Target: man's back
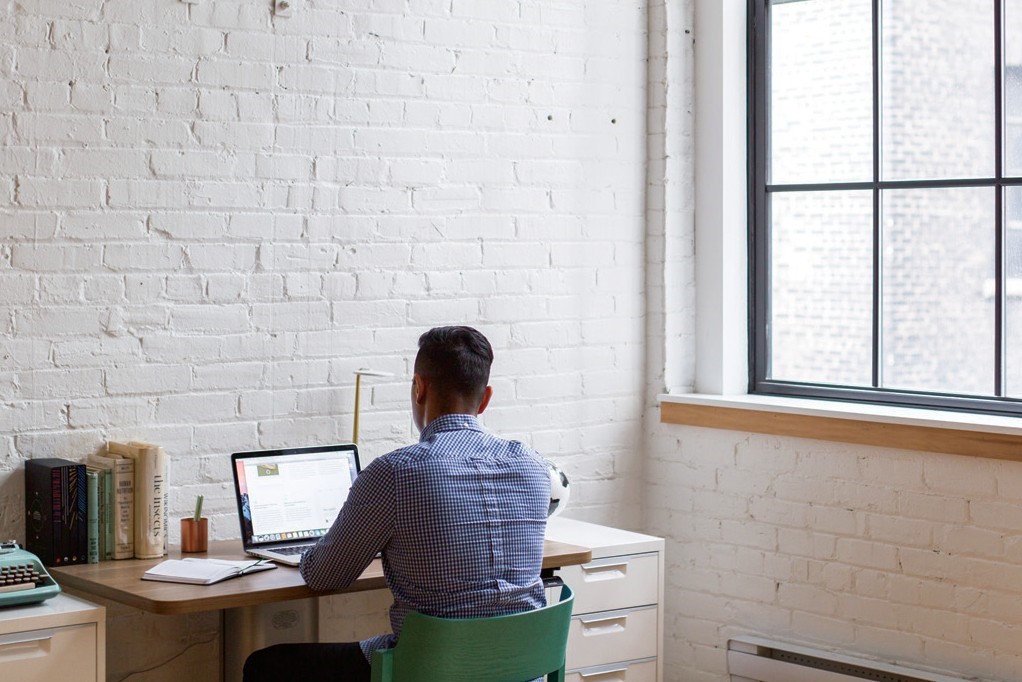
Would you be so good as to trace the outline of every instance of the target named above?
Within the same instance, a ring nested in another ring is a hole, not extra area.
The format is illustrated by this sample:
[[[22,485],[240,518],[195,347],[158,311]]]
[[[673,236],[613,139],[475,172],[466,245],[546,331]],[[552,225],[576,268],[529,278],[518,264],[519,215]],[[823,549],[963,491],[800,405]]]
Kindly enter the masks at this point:
[[[446,415],[429,423],[417,444],[388,453],[370,464],[356,479],[344,508],[326,537],[302,559],[302,573],[309,585],[317,589],[343,588],[353,580],[376,551],[382,550],[385,576],[396,600],[391,610],[391,625],[398,634],[406,613],[411,610],[442,617],[481,617],[516,613],[546,604],[540,576],[549,488],[547,469],[539,456],[520,443],[504,440],[484,431],[471,415]],[[394,645],[395,637],[390,634],[363,641],[363,651]]]
[[[394,577],[391,584],[397,602],[438,617],[490,616],[520,611],[544,605],[538,570],[542,563],[543,540],[549,497],[547,473],[539,457],[519,443],[504,440],[480,430],[473,417],[447,416],[429,425],[427,438],[418,444],[391,454],[396,496],[395,530],[384,556]]]

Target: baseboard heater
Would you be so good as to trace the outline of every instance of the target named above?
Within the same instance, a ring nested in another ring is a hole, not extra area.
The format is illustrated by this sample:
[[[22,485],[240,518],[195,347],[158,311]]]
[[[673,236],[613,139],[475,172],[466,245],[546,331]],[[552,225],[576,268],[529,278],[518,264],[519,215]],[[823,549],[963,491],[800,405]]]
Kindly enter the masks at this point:
[[[913,670],[900,666],[881,663],[860,658],[750,637],[731,639],[728,644],[728,670],[731,682],[967,682],[964,678]]]

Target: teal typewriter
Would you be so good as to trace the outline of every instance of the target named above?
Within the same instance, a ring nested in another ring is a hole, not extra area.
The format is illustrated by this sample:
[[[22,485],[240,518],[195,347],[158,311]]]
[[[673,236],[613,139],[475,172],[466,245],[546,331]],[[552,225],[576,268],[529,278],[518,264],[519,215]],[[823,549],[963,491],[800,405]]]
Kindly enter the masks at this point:
[[[33,554],[23,549],[14,541],[0,542],[0,607],[28,604],[43,601],[59,594],[61,590],[59,586],[48,573],[38,558]]]

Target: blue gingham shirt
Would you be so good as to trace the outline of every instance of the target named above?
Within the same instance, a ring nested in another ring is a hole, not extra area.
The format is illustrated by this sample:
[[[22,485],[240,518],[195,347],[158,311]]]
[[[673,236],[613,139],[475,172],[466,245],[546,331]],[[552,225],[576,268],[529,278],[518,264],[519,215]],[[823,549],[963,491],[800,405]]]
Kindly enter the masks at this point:
[[[426,425],[418,443],[389,453],[374,461],[358,475],[340,512],[326,535],[303,556],[298,570],[312,589],[342,589],[358,578],[378,552],[382,552],[383,570],[395,600],[390,610],[391,633],[360,642],[367,659],[375,649],[393,647],[407,613],[412,610],[439,617],[485,617],[517,613],[546,605],[540,574],[549,494],[549,475],[541,457],[522,443],[501,439],[485,431],[472,415],[444,415]]]

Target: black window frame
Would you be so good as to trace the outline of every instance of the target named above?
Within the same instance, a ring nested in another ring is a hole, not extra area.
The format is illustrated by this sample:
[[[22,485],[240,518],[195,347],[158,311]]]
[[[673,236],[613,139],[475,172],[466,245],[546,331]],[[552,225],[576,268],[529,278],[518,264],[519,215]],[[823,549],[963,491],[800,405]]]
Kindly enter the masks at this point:
[[[835,400],[910,407],[1022,416],[1022,399],[1005,396],[1005,309],[1006,283],[1005,242],[1006,236],[1005,187],[1022,186],[1022,176],[1005,177],[1004,50],[1004,0],[990,0],[994,5],[994,54],[997,77],[994,86],[995,172],[994,177],[929,180],[881,180],[881,110],[881,15],[883,0],[872,1],[873,178],[868,182],[844,182],[768,185],[769,141],[769,15],[771,5],[801,0],[748,0],[747,79],[748,127],[749,358],[749,393],[757,394]],[[882,211],[881,194],[887,189],[952,188],[961,187],[991,187],[994,191],[995,210],[994,371],[994,395],[982,396],[892,389],[880,387],[881,287],[882,264],[880,253]],[[770,238],[769,194],[796,191],[846,191],[850,190],[871,191],[873,204],[872,387],[850,387],[769,379],[770,350],[769,346]]]

